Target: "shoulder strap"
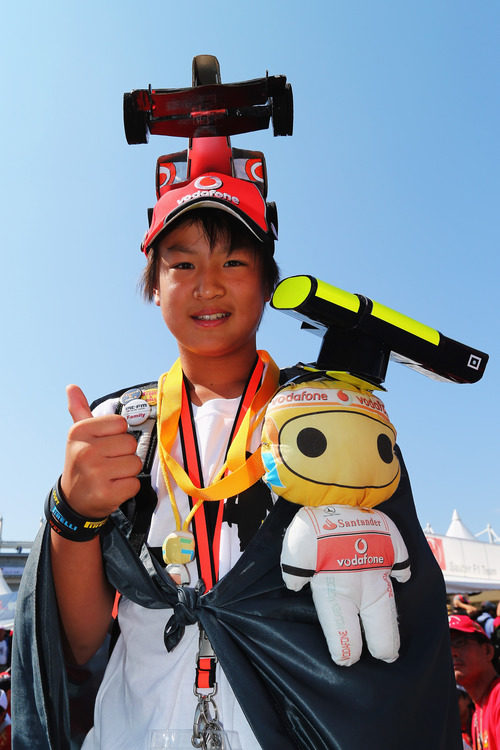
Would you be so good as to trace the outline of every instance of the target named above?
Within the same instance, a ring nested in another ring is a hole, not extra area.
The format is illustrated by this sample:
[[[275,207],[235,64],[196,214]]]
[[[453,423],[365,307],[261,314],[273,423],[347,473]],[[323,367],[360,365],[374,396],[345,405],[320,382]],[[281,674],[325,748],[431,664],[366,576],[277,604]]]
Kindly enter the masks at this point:
[[[156,388],[158,384],[157,381],[149,381],[144,383],[133,386],[130,386],[126,388],[122,388],[116,391],[107,394],[93,401],[90,405],[91,410],[92,410],[105,401],[113,399],[119,399],[126,393],[130,391],[138,389],[145,392]]]
[[[290,382],[291,381],[304,376],[304,365],[300,362],[295,365],[285,368],[281,368],[280,371],[279,383],[280,387]],[[309,370],[306,374],[308,379],[311,379],[312,374]]]

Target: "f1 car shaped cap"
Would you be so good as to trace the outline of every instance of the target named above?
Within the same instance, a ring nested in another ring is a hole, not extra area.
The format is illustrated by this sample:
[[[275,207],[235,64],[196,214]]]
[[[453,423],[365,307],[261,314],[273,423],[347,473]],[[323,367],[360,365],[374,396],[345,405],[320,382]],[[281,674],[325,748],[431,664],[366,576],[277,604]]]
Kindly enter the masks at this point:
[[[169,190],[162,195],[154,208],[150,225],[141,247],[146,254],[165,229],[181,216],[196,208],[213,208],[227,212],[242,222],[257,239],[261,242],[277,239],[277,221],[275,204],[266,202],[257,186],[248,181],[217,172],[203,174],[190,182]]]

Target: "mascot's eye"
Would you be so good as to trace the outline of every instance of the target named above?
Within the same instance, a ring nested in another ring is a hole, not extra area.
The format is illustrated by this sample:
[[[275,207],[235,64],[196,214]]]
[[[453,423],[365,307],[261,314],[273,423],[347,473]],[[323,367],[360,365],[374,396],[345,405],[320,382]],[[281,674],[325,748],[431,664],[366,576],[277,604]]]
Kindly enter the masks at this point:
[[[321,456],[326,450],[327,442],[325,435],[319,430],[315,428],[303,428],[298,434],[296,440],[299,451],[305,456],[313,458]]]
[[[381,458],[385,463],[390,464],[393,460],[393,453],[392,444],[390,438],[385,434],[379,434],[377,441],[377,446],[379,454]]]

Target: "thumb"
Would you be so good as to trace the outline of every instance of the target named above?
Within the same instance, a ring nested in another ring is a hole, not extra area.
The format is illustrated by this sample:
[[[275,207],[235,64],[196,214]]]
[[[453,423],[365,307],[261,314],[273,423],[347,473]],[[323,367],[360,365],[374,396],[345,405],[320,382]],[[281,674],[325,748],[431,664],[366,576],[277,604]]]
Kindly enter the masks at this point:
[[[88,418],[92,418],[92,414],[87,400],[85,395],[78,385],[68,385],[66,389],[68,404],[68,409],[72,418],[74,423],[81,421]]]

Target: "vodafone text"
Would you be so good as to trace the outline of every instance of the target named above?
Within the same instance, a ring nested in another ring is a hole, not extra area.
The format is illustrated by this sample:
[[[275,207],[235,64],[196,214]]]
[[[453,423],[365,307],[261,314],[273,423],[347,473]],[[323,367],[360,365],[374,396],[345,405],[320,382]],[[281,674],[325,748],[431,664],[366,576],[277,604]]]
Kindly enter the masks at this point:
[[[361,405],[380,412],[384,414],[388,419],[388,416],[384,404],[379,400],[375,398],[369,398],[362,396],[356,395],[356,399]]]
[[[349,659],[351,655],[351,651],[350,644],[349,635],[347,630],[338,631],[338,633],[342,649],[341,659]]]
[[[180,205],[186,202],[204,197],[213,197],[231,202],[237,205],[240,202],[238,197],[229,194],[224,192],[224,193],[214,189],[208,190],[199,190],[191,194],[188,194],[177,200],[177,204]]]
[[[352,559],[346,558],[337,559],[337,563],[339,567],[364,566],[368,565],[372,565],[376,566],[383,565],[385,561],[383,556],[372,556],[365,554],[363,555],[355,555]]]
[[[302,392],[289,393],[286,395],[280,395],[274,398],[274,402],[279,405],[284,403],[310,401],[328,401],[328,396],[327,392],[322,392],[300,391]]]

